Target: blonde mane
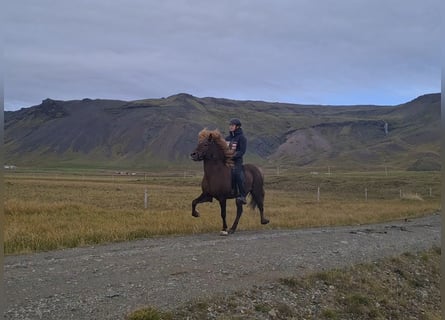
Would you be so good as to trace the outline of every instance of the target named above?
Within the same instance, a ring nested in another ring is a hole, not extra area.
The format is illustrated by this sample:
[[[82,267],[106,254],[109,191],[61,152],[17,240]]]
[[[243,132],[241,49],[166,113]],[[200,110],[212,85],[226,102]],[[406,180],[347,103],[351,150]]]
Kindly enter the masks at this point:
[[[226,141],[222,136],[219,130],[218,129],[214,130],[209,130],[205,128],[199,132],[198,138],[198,142],[200,143],[206,139],[212,138],[220,149],[223,151],[226,165],[231,167],[233,164],[232,155],[233,157],[233,151],[230,150]]]

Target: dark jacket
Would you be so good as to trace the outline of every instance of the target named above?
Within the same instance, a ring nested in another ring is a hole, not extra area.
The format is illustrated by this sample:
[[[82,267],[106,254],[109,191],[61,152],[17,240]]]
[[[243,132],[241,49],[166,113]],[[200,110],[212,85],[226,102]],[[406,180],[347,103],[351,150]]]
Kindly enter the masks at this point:
[[[234,150],[235,152],[233,158],[235,165],[239,165],[243,163],[243,155],[245,154],[247,146],[247,141],[245,137],[241,128],[237,128],[234,132],[230,132],[230,135],[225,138],[225,140],[229,142],[229,149]]]

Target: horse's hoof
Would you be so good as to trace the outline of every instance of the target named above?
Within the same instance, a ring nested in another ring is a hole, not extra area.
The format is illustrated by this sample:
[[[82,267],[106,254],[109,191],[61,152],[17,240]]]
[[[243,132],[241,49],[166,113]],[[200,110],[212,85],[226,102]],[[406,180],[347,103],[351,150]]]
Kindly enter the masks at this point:
[[[228,234],[228,232],[224,230],[223,230],[221,231],[220,232],[220,236],[227,236]]]
[[[200,216],[199,212],[196,211],[192,213],[192,216],[195,217],[200,217]]]
[[[261,225],[262,223],[264,225],[269,223],[270,221],[267,219],[262,219],[261,221]]]
[[[229,234],[231,234],[235,233],[235,230],[234,229],[230,229],[229,232]]]

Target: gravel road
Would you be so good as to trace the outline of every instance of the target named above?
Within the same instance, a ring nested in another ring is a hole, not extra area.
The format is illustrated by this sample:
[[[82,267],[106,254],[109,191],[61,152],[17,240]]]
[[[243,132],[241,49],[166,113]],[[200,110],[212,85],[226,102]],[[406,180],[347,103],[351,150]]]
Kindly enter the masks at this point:
[[[230,292],[286,277],[302,275],[311,272],[376,260],[383,257],[422,250],[440,245],[440,214],[435,214],[421,218],[371,225],[304,229],[298,230],[278,230],[240,231],[227,237],[222,237],[217,234],[207,234],[154,238],[136,241],[26,255],[10,256],[5,257],[4,273],[6,293],[6,309],[4,314],[6,319],[123,319],[129,312],[147,305],[168,309],[195,298]]]

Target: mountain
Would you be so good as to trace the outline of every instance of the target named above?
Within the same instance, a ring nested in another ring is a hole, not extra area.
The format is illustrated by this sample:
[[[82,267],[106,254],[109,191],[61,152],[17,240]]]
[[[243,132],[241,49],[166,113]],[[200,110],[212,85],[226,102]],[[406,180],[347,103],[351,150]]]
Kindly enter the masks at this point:
[[[307,166],[333,166],[341,168],[357,168],[391,166],[396,168],[412,170],[440,170],[440,94],[427,94],[398,106],[337,106],[305,105],[256,101],[241,101],[210,97],[198,98],[188,94],[182,93],[165,98],[130,101],[91,99],[67,101],[45,99],[41,104],[16,111],[5,111],[4,136],[5,162],[19,166],[79,166],[144,168],[190,164],[189,155],[196,145],[198,132],[205,127],[212,129],[218,128],[227,134],[228,120],[234,117],[241,118],[248,141],[247,161],[263,164]]]

